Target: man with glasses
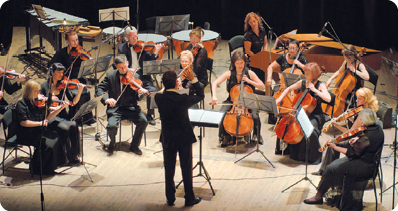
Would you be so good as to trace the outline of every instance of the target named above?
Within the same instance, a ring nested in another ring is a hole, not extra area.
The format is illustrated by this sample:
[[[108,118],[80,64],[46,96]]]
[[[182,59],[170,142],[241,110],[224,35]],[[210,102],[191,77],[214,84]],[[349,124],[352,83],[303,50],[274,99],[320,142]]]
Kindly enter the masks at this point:
[[[133,50],[137,47],[138,38],[137,29],[131,26],[126,29],[125,34],[126,40],[128,41],[118,46],[118,54],[124,54],[128,61],[128,68],[136,70],[140,77],[140,79],[143,83],[142,87],[151,92],[155,92],[157,91],[153,84],[153,81],[150,75],[143,75],[143,61],[157,60],[158,56],[158,53],[163,44],[159,44],[155,45],[154,55],[147,51],[138,51]],[[149,124],[153,126],[157,123],[153,119],[154,110],[150,108],[150,97],[147,97],[147,114],[146,116]]]

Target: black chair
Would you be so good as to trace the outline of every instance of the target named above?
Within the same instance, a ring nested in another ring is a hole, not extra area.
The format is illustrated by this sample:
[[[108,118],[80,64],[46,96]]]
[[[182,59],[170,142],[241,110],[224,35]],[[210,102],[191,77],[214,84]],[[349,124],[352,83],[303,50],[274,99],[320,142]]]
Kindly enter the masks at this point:
[[[360,204],[357,206],[362,206],[362,203],[363,193],[369,180],[373,180],[373,187],[374,191],[376,208],[375,210],[377,211],[378,204],[377,195],[376,185],[375,181],[377,176],[379,177],[380,193],[380,202],[382,202],[382,183],[383,179],[382,168],[380,162],[380,160],[382,152],[383,147],[381,147],[376,153],[374,157],[374,163],[375,169],[374,167],[374,172],[371,178],[362,180],[356,181],[355,187],[355,191],[361,192],[360,193],[361,197],[360,198]],[[342,200],[344,200],[344,194],[342,194],[340,204],[340,208],[342,208]],[[343,181],[343,188],[344,190],[345,182],[345,177]],[[381,123],[380,119],[378,122],[380,121]]]
[[[210,30],[210,23],[209,22],[205,22],[204,25],[203,29],[206,30]]]
[[[366,69],[369,75],[369,82],[373,84],[374,86],[374,92],[373,94],[377,93],[376,92],[377,84],[379,75],[378,77],[378,74],[373,69],[366,67]]]
[[[31,163],[33,155],[32,152],[31,147],[30,145],[22,144],[20,140],[17,138],[18,120],[17,113],[16,109],[10,109],[5,112],[5,113],[2,119],[3,128],[4,134],[6,140],[5,141],[3,157],[2,165],[3,167],[3,173],[4,175],[5,167],[5,160],[13,153],[11,152],[15,152],[15,160],[17,160],[17,152],[18,150],[25,153],[25,154],[29,155],[30,161]],[[12,146],[12,148],[6,156],[6,152],[7,146]],[[29,152],[25,151],[21,146],[26,146],[29,148]],[[30,167],[30,171],[32,178],[33,176],[33,172],[31,168]]]
[[[232,52],[236,49],[241,47],[244,48],[244,36],[242,35],[237,35],[233,37],[229,40],[228,44],[229,48],[230,56],[231,57]]]

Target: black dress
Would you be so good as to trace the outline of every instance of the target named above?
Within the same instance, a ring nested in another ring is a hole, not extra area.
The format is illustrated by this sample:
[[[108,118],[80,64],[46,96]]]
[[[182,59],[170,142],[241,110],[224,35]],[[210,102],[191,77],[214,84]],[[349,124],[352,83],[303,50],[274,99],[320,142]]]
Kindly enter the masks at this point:
[[[251,51],[255,54],[256,54],[261,51],[266,41],[264,39],[267,34],[267,33],[264,28],[265,27],[259,27],[259,35],[257,36],[258,35],[254,33],[251,28],[244,34],[244,41],[248,41],[251,42],[251,46],[250,51]],[[265,72],[262,70],[261,69],[250,66],[250,68],[253,72],[257,73],[256,74],[263,83],[265,80]]]
[[[44,142],[42,142],[41,146],[43,166],[43,174],[52,174],[57,167],[63,165],[67,163],[67,159],[64,148],[62,144],[59,140],[58,134],[52,130],[44,128],[43,138]],[[36,121],[42,121],[45,119],[46,111],[45,107],[41,108],[31,104],[30,100],[26,99],[21,99],[17,104],[17,114],[19,122],[27,120]],[[43,129],[41,126],[37,127],[24,127],[18,124],[18,139],[24,144],[33,146],[37,149],[40,145],[40,140]],[[33,168],[33,172],[38,175],[39,171],[39,150],[35,150],[33,158],[33,162],[31,168]]]
[[[292,67],[293,65],[294,64],[289,64],[286,58],[286,54],[282,54],[281,56],[276,59],[276,62],[280,65],[281,69],[281,73],[282,72],[287,69]],[[297,61],[299,61],[304,65],[308,63],[309,63],[308,59],[302,54],[301,53]],[[301,70],[301,71],[304,75],[304,72],[302,68],[296,65],[295,67]]]
[[[308,117],[311,123],[314,127],[314,131],[309,138],[308,143],[309,148],[308,151],[308,164],[319,164],[321,161],[322,153],[317,150],[320,148],[319,137],[321,133],[322,129],[325,122],[325,116],[322,109],[321,104],[323,100],[317,94],[310,90],[309,90],[308,94],[309,94],[316,99],[317,104],[314,110]],[[305,161],[306,145],[307,140],[304,137],[299,143],[290,145],[290,158],[294,160],[301,161]],[[306,81],[305,78],[302,82],[301,89],[300,91],[304,91],[306,88]],[[314,86],[317,90],[321,83],[319,80]]]
[[[202,88],[206,87],[209,82],[208,82],[207,63],[208,54],[206,49],[203,47],[204,48],[199,48],[199,49],[196,55],[192,64],[193,68],[193,72],[194,72]],[[187,50],[192,50],[193,47],[192,44],[190,44],[184,49]],[[189,79],[185,79],[183,85],[188,81],[188,80]]]

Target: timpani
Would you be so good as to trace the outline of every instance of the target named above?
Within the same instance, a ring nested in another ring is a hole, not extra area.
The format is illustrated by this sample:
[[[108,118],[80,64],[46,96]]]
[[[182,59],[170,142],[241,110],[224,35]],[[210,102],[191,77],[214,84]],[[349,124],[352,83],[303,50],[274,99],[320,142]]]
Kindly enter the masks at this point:
[[[217,48],[219,41],[220,37],[219,33],[209,30],[204,30],[204,34],[201,39],[201,42],[204,46],[208,53],[208,58],[213,58],[214,54],[214,50]],[[174,47],[178,56],[180,56],[181,52],[189,45],[190,41],[189,33],[193,30],[184,30],[172,34],[171,37],[173,40]]]

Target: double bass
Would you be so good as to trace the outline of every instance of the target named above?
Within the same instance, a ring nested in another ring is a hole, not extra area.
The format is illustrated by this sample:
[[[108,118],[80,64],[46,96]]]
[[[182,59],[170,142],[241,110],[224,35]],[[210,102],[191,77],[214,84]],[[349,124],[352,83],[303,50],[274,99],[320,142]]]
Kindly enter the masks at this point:
[[[245,68],[242,74],[242,78],[240,84],[235,86],[231,88],[230,93],[231,99],[233,102],[233,106],[230,111],[226,113],[223,123],[226,132],[231,135],[237,137],[241,137],[245,136],[249,134],[253,131],[254,124],[253,120],[252,115],[247,108],[243,108],[242,101],[240,93],[246,92],[249,93],[253,93],[253,89],[249,86],[244,84],[243,80],[243,75],[247,72],[247,68]]]
[[[278,106],[280,115],[285,115],[289,113],[289,110],[285,108],[291,108],[294,104],[293,102],[297,94],[296,90],[287,94],[285,98],[282,100]],[[283,75],[281,75],[280,84],[281,84],[279,90],[275,93],[273,97],[276,99],[280,97],[285,89],[286,89],[286,87]],[[301,70],[297,68],[295,64],[293,63],[292,67],[286,69],[282,72],[289,73],[299,75],[303,75]],[[306,44],[304,43],[300,43],[299,50],[295,58],[296,61],[299,57],[302,51],[306,46]]]

